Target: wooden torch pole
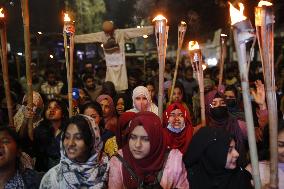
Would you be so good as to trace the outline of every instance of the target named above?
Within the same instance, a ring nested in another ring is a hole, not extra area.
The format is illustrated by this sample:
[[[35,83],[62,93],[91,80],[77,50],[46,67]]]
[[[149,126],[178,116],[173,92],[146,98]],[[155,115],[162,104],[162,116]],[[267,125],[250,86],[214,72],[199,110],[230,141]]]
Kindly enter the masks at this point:
[[[6,26],[4,13],[2,13],[3,8],[0,8],[0,27],[1,45],[1,54],[0,52],[1,58],[2,67],[4,86],[5,90],[5,94],[7,103],[8,114],[9,120],[9,125],[10,127],[14,127],[13,117],[13,113],[12,109],[13,107],[13,103],[11,97],[10,90],[10,86],[8,73],[8,69],[7,50],[7,43]]]
[[[200,98],[201,116],[201,125],[203,128],[206,124],[205,107],[204,86],[204,81],[202,63],[202,54],[198,44],[198,42],[192,41],[190,41],[189,44],[189,53],[193,70],[197,78],[199,86]]]
[[[31,59],[30,40],[30,32],[29,28],[30,24],[29,19],[29,13],[28,0],[21,0],[22,12],[23,23],[24,29],[24,34],[25,50],[25,54],[26,70],[27,88],[28,103],[28,107],[32,109],[33,105],[33,93],[32,84],[31,65]],[[29,118],[28,121],[28,127],[31,128],[33,123],[32,122],[32,118]]]
[[[183,21],[179,24],[178,29],[178,44],[177,55],[175,67],[174,77],[172,82],[172,86],[170,92],[169,104],[171,104],[173,93],[177,77],[178,70],[180,57],[180,54],[183,42],[187,27],[185,22]]]
[[[158,52],[159,68],[159,82],[158,101],[158,110],[159,116],[161,119],[162,121],[163,111],[163,99],[164,87],[163,89],[164,81],[164,72],[165,64],[166,52],[167,44],[168,28],[166,24],[167,24],[167,19],[161,15],[157,15],[153,20],[154,23],[155,21],[155,31],[157,48]]]
[[[242,15],[242,12],[235,8],[230,4],[231,23],[233,28],[234,40],[238,58],[238,63],[240,74],[241,83],[243,100],[244,104],[245,116],[248,134],[248,139],[250,155],[252,167],[252,174],[254,182],[255,189],[261,189],[261,183],[258,162],[258,156],[257,152],[255,134],[253,118],[251,101],[250,100],[250,94],[248,77],[249,65],[247,58],[246,43],[254,39],[255,35],[254,31],[250,22],[246,17]],[[233,12],[238,13],[238,20],[233,16]],[[243,7],[242,3],[241,6],[239,7]]]
[[[266,93],[266,98],[268,106],[269,119],[269,123],[270,157],[270,182],[269,187],[274,189],[278,188],[278,161],[277,138],[278,135],[277,130],[278,125],[276,92],[275,84],[274,65],[274,21],[273,4],[266,1],[266,3],[262,5],[263,1],[259,3],[258,7],[255,8],[255,18],[256,30],[259,46],[262,63]]]

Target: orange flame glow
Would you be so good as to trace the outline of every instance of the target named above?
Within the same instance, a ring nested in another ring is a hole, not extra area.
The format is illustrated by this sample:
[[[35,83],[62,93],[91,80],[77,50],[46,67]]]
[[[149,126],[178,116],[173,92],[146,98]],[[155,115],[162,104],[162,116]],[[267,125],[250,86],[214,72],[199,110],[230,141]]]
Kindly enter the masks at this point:
[[[266,6],[270,6],[274,5],[270,2],[261,0],[258,4],[258,7]]]
[[[4,18],[5,16],[3,12],[2,14],[3,8],[0,8],[0,18]]]
[[[197,41],[190,41],[188,47],[188,48],[190,51],[198,49],[200,49],[199,45]]]
[[[64,22],[70,22],[71,20],[68,14],[69,13],[64,13]]]
[[[167,19],[162,15],[157,15],[152,21],[152,22],[157,21],[166,20],[167,23]]]
[[[247,17],[246,18],[243,14],[244,9],[244,5],[241,3],[238,4],[240,8],[240,10],[236,9],[229,1],[230,9],[231,25],[233,25],[246,19]]]

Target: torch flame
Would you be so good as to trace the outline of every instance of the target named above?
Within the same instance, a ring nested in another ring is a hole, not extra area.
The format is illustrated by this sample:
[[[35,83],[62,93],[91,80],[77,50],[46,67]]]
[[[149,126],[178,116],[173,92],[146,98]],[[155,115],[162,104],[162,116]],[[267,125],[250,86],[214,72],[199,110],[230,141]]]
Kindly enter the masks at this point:
[[[157,21],[166,20],[167,23],[167,19],[162,15],[157,15],[152,21],[152,22]]]
[[[2,14],[3,8],[0,8],[0,18],[4,18],[5,16],[3,12]]]
[[[64,13],[64,22],[70,22],[71,20],[68,14],[69,13]]]
[[[199,45],[197,41],[190,41],[189,44],[188,48],[190,51],[193,50],[200,49]]]
[[[266,6],[270,6],[274,5],[270,2],[261,0],[258,4],[258,7]]]
[[[233,25],[246,19],[247,17],[246,18],[243,14],[244,9],[244,5],[241,3],[238,4],[240,8],[240,10],[236,9],[229,1],[230,9],[231,25]]]

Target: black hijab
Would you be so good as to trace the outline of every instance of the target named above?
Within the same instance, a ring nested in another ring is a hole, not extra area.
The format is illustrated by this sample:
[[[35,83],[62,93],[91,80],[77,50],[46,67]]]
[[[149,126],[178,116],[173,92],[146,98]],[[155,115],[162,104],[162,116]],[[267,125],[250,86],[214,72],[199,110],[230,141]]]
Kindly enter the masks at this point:
[[[252,188],[250,181],[251,177],[250,173],[243,169],[239,167],[233,170],[226,169],[225,167],[230,143],[233,138],[229,133],[219,128],[206,127],[200,129],[193,137],[192,141],[189,146],[188,149],[183,158],[183,160],[187,168],[188,174],[188,178],[191,188],[192,189],[248,189]]]

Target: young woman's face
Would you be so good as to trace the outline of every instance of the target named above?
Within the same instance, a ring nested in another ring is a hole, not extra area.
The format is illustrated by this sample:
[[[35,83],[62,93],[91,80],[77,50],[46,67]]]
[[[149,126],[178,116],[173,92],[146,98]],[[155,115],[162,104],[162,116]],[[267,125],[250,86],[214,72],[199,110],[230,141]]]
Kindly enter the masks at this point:
[[[81,162],[85,162],[87,159],[89,154],[88,153],[88,148],[84,142],[82,133],[80,132],[78,128],[75,124],[72,123],[68,125],[65,135],[63,143],[64,147],[66,153],[68,158],[73,161]]]
[[[46,119],[51,121],[60,120],[62,117],[62,112],[61,108],[57,103],[56,101],[53,101],[49,103],[48,106],[47,111],[46,109],[45,115]]]
[[[95,121],[95,122],[98,126],[101,119],[102,119],[99,115],[97,111],[93,108],[89,107],[88,109],[87,107],[83,113],[85,115],[92,117]]]
[[[116,109],[116,110],[119,115],[123,113],[125,110],[124,111],[125,105],[124,107],[124,102],[123,98],[119,98],[117,102]]]
[[[239,156],[239,154],[237,150],[236,149],[236,144],[234,140],[232,140],[229,145],[229,151],[228,149],[227,159],[225,167],[227,169],[235,169],[237,165],[237,160]]]
[[[146,97],[147,96],[142,95],[138,95],[140,96],[137,96],[134,100],[135,107],[140,111],[138,112],[147,111],[148,101]]]
[[[105,99],[101,101],[100,104],[103,112],[103,116],[105,117],[109,116],[110,112],[110,104],[108,100],[106,99]]]
[[[8,165],[14,164],[15,166],[16,162],[16,158],[18,153],[18,150],[16,142],[9,134],[9,133],[5,131],[1,131],[0,134],[0,168],[10,166]]]
[[[284,163],[284,131],[282,130],[278,135],[278,160],[280,163]]]
[[[176,109],[172,111],[169,116],[169,122],[172,126],[173,128],[177,128],[177,129],[182,127],[184,124],[184,116],[181,110],[180,109]]]
[[[180,88],[174,88],[172,100],[174,102],[181,102],[183,97],[182,90],[181,92]]]
[[[132,154],[135,159],[142,159],[146,157],[149,153],[150,151],[150,141],[148,135],[143,126],[136,126],[132,132],[130,133],[129,140],[129,148]]]

